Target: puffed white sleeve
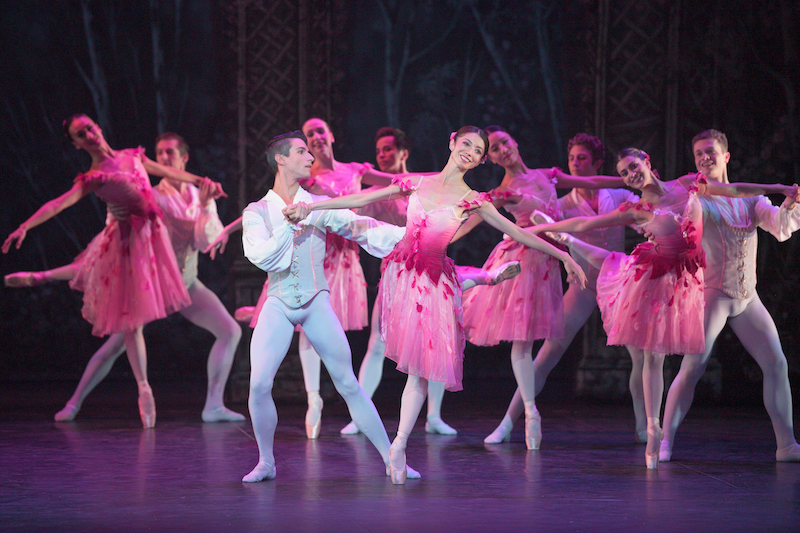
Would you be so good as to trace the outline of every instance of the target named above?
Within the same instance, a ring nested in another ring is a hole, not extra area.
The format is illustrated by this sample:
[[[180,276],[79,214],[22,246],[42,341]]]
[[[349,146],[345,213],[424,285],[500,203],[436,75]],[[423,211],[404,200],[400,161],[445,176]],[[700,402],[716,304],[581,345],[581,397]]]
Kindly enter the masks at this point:
[[[219,218],[216,203],[214,199],[210,199],[205,208],[198,206],[198,211],[194,226],[194,239],[195,249],[204,250],[222,233],[224,227]]]
[[[755,206],[757,225],[774,236],[778,241],[782,242],[788,240],[794,232],[800,229],[800,208],[796,205],[790,208],[785,207],[786,201],[779,207],[774,206],[767,197],[762,196],[757,199]]]
[[[272,227],[267,209],[252,204],[244,210],[242,217],[242,234],[244,254],[251,263],[263,270],[269,272],[278,272],[290,268],[292,256],[294,227],[283,221]]]
[[[381,222],[369,217],[357,215],[348,209],[322,210],[321,221],[327,230],[357,243],[372,256],[382,258],[389,254],[397,243],[405,236],[405,228]]]

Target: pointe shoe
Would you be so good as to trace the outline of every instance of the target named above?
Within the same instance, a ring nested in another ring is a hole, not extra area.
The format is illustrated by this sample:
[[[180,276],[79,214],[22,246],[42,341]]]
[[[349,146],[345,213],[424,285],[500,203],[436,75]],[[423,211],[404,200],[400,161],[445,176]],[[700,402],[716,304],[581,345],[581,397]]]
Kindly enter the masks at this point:
[[[54,420],[57,422],[68,422],[74,420],[80,408],[80,407],[67,403],[65,407],[54,415]]]
[[[537,409],[534,407],[532,414],[525,413],[525,439],[527,450],[537,450],[539,449],[542,437],[541,424],[541,417]]]
[[[248,323],[252,320],[255,310],[255,306],[244,306],[236,309],[234,313],[234,319],[238,322],[244,323]]]
[[[207,423],[222,422],[229,422],[242,421],[246,420],[245,416],[241,414],[228,409],[224,406],[219,406],[212,409],[204,409],[202,413],[202,420]]]
[[[444,422],[441,418],[437,416],[438,417],[427,417],[425,427],[425,431],[430,434],[451,435],[457,435],[457,430],[456,430]]]
[[[315,399],[309,399],[309,404],[305,419],[306,434],[308,439],[316,439],[319,437],[321,426],[321,414],[323,407],[323,399],[317,395]]]
[[[480,277],[484,284],[492,286],[516,276],[521,272],[520,261],[511,261],[500,265],[496,268],[481,274]]]
[[[139,393],[138,403],[141,420],[144,428],[154,428],[156,421],[156,411],[154,398],[150,389],[148,389]]]
[[[555,221],[547,214],[538,210],[535,210],[531,216],[531,220],[535,225],[555,223]],[[561,232],[554,232],[548,231],[544,234],[555,241],[568,245],[572,242],[573,238],[570,234]]]
[[[777,450],[776,453],[776,461],[781,462],[800,462],[800,447],[797,443],[793,443],[793,444]]]
[[[44,272],[27,272],[24,271],[13,273],[4,276],[4,284],[6,287],[15,288],[32,287],[44,284],[47,282]]]
[[[354,435],[359,433],[360,431],[353,421],[352,421],[340,430],[340,435]]]
[[[242,478],[242,481],[246,483],[251,483],[275,479],[276,475],[276,466],[274,465],[270,466],[259,462],[253,470]]]
[[[484,444],[496,444],[505,443],[510,441],[511,431],[514,426],[506,428],[501,424],[488,436],[484,440]]]
[[[650,425],[647,430],[648,438],[645,455],[646,465],[646,469],[657,469],[660,457],[660,453],[661,443],[663,439],[663,433],[661,429],[658,425]]]
[[[421,479],[421,474],[410,466],[406,465],[406,469],[407,479]],[[387,477],[391,476],[391,470],[390,465],[386,465],[386,475]]]
[[[389,451],[389,457],[390,461],[389,465],[392,484],[399,485],[405,484],[407,477],[407,470],[405,449],[393,444],[391,445]]]

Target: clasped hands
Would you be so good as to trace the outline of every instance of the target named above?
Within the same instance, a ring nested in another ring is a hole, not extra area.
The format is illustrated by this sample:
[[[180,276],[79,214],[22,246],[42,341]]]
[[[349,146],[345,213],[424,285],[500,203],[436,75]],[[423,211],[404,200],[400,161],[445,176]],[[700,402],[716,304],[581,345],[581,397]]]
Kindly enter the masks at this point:
[[[283,208],[282,211],[287,221],[292,224],[296,224],[305,219],[310,214],[311,210],[308,204],[304,202],[298,202],[298,203],[289,205]]]

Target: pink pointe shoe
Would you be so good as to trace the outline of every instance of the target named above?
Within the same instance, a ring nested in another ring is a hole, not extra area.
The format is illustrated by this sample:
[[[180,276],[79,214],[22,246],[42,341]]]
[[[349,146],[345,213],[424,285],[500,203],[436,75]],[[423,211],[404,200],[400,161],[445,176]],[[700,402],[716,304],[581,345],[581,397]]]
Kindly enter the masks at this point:
[[[244,306],[236,309],[234,313],[234,319],[238,322],[247,324],[252,320],[255,310],[255,306]]]
[[[321,414],[323,407],[323,401],[321,397],[317,396],[314,398],[309,398],[308,408],[305,419],[306,434],[308,439],[317,439],[319,436],[321,428]]]
[[[138,403],[141,420],[144,428],[154,428],[156,421],[156,411],[154,398],[151,389],[149,389],[140,392],[138,399]]]
[[[21,288],[38,286],[47,283],[47,280],[44,272],[27,272],[23,271],[21,272],[12,273],[4,276],[4,286],[12,288]]]
[[[535,406],[530,414],[526,408],[525,417],[525,439],[527,450],[539,450],[542,438],[541,421],[541,417]]]
[[[407,477],[407,470],[405,448],[402,448],[398,445],[392,444],[389,449],[390,469],[390,476],[392,484],[397,485],[401,485],[405,484]]]
[[[648,437],[645,456],[646,464],[646,469],[657,469],[660,456],[661,441],[663,440],[663,432],[660,427],[658,419],[649,419],[647,431]]]
[[[503,264],[494,269],[481,274],[479,276],[484,284],[492,286],[498,284],[503,281],[510,279],[518,275],[521,271],[520,261],[511,261]]]

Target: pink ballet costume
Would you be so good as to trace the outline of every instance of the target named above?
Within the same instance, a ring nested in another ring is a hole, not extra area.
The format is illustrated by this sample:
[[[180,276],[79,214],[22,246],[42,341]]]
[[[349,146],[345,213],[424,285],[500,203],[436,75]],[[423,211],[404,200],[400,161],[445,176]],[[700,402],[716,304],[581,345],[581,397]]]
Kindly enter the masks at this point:
[[[359,246],[355,243],[328,231],[326,239],[326,252],[323,264],[326,279],[329,286],[332,306],[345,331],[364,329],[368,324],[367,284],[359,258]],[[353,194],[361,192],[361,176],[370,168],[368,164],[354,163],[336,163],[336,170],[326,170],[302,182],[304,188],[313,194],[335,197]],[[257,308],[256,313],[261,310]]]
[[[505,238],[492,251],[482,268],[486,270],[491,270],[509,261],[520,261],[521,271],[515,278],[496,285],[481,285],[471,289],[464,301],[464,324],[467,339],[474,344],[482,346],[495,346],[501,341],[517,341],[530,342],[544,338],[559,338],[564,336],[563,291],[559,261],[552,256],[528,247],[509,238]],[[544,212],[556,220],[562,219],[558,208],[555,179],[548,179],[546,187],[537,186],[532,180],[515,179],[509,188],[500,191],[496,189],[490,193],[494,197],[521,195],[522,199],[516,204],[505,204],[504,209],[512,214],[520,227],[531,226],[530,218],[535,209]],[[531,172],[544,172],[539,169]]]
[[[630,256],[613,251],[603,262],[597,282],[597,299],[609,345],[628,345],[659,354],[688,354],[703,353],[705,346],[703,321],[704,313],[704,283],[703,272],[705,257],[701,244],[702,236],[702,211],[693,186],[687,202],[680,202],[675,205],[653,209],[652,204],[624,202],[619,210],[634,209],[652,211],[653,218],[639,227],[652,235],[651,240],[638,245]],[[678,181],[667,183],[673,187],[683,187]]]
[[[111,173],[97,171],[79,175],[74,180],[89,184],[98,181],[102,184],[94,191],[107,205],[111,216],[106,226],[76,259],[78,269],[69,287],[84,292],[82,316],[93,325],[92,333],[98,337],[117,332],[132,331],[148,323],[188,306],[191,302],[180,272],[167,230],[141,159],[144,148],[120,150],[120,156],[128,159],[127,168]]]
[[[412,191],[409,202],[405,235],[386,258],[386,266],[381,279],[378,296],[381,307],[381,332],[386,344],[386,357],[396,362],[399,371],[433,381],[444,382],[446,390],[457,391],[462,389],[463,359],[465,340],[462,322],[461,289],[453,261],[446,254],[447,246],[458,229],[468,216],[456,217],[456,207],[475,208],[483,201],[491,201],[487,194],[483,194],[474,202],[461,201],[456,204],[425,211],[416,192],[418,186],[407,180],[396,179],[392,182],[405,191]]]

